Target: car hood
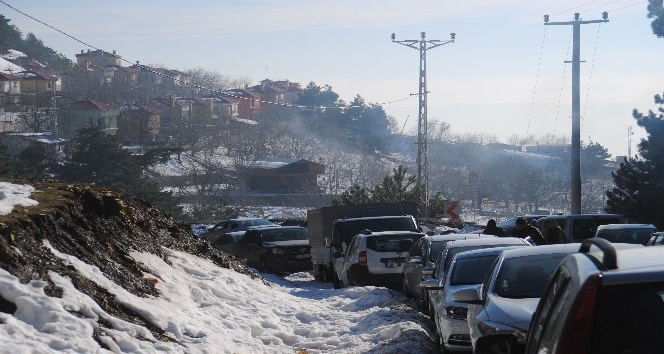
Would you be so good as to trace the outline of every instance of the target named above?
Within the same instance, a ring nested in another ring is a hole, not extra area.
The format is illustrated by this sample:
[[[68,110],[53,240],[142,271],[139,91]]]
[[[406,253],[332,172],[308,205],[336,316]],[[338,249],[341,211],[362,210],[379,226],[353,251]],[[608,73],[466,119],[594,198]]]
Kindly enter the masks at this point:
[[[515,299],[493,296],[485,311],[490,321],[504,324],[524,330],[528,330],[530,322],[539,302],[539,298],[523,298]]]
[[[307,240],[289,240],[285,241],[280,241],[264,242],[264,245],[268,247],[290,247],[305,246],[309,247],[309,241]]]

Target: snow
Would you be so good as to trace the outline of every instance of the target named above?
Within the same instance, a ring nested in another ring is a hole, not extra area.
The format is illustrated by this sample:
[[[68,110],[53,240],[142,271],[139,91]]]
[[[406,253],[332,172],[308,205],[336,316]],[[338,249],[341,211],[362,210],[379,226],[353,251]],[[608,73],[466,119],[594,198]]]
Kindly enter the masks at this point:
[[[0,182],[0,215],[6,215],[12,212],[12,211],[16,205],[27,206],[38,205],[37,201],[29,198],[34,189],[34,187],[27,185],[21,185],[5,182]]]
[[[421,353],[432,349],[423,342],[431,343],[431,329],[420,313],[405,305],[406,300],[399,292],[377,287],[355,287],[334,290],[329,284],[315,281],[309,273],[297,273],[284,277],[262,273],[263,279],[254,279],[190,254],[162,248],[166,259],[151,253],[132,252],[131,256],[144,265],[146,277],[155,283],[160,297],[141,297],[134,295],[105,277],[100,269],[70,255],[61,253],[44,240],[44,245],[67,266],[75,268],[85,277],[113,294],[116,301],[139,314],[152,325],[163,330],[173,341],[160,341],[145,327],[125,321],[106,312],[91,298],[77,290],[69,278],[53,273],[48,274],[55,286],[64,290],[61,298],[45,295],[46,280],[35,279],[24,285],[4,269],[0,269],[0,297],[15,304],[17,308],[13,314],[0,312],[0,353],[173,353],[294,353],[305,347],[307,353]],[[17,204],[28,203],[33,187],[0,182],[3,197],[0,201],[0,208],[7,211]],[[94,333],[99,334],[99,343],[94,338]],[[102,329],[97,327],[99,323],[106,323]]]
[[[13,49],[9,49],[7,54],[4,54],[0,56],[1,57],[5,59],[11,60],[15,60],[19,58],[26,57],[28,56],[24,53]]]
[[[14,64],[3,58],[0,58],[0,72],[9,73],[15,73],[20,72],[25,70],[25,69],[19,66]]]

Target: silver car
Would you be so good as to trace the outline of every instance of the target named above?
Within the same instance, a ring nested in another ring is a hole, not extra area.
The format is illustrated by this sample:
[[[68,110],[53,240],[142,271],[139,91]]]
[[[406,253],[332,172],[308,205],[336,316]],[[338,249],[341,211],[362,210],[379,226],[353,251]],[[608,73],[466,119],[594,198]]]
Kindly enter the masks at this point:
[[[442,284],[447,270],[454,256],[458,253],[477,249],[518,245],[531,245],[523,239],[514,237],[506,237],[500,238],[489,235],[483,235],[489,237],[482,237],[475,239],[456,240],[447,242],[437,257],[434,269],[432,273],[427,272],[424,274],[431,274],[432,278],[421,283],[421,287],[426,290],[428,298],[426,301],[428,305],[428,309],[430,318],[435,318],[435,309],[433,304],[443,301],[443,295],[441,290],[431,289],[427,287]]]
[[[482,283],[491,269],[492,265],[502,251],[516,247],[523,247],[528,245],[523,244],[514,246],[486,248],[463,252],[456,254],[451,263],[448,271],[444,278],[444,284],[437,284],[429,289],[441,290],[443,300],[434,304],[435,312],[434,321],[436,325],[437,335],[441,352],[458,351],[471,349],[468,325],[466,318],[468,305],[453,300],[451,294],[461,289],[472,288]]]
[[[446,243],[454,240],[473,239],[483,237],[495,238],[491,235],[471,234],[460,234],[433,235],[427,235],[417,240],[411,248],[406,256],[406,261],[402,267],[403,279],[402,290],[406,296],[415,298],[419,300],[425,300],[426,293],[420,286],[421,282],[430,278],[434,268],[436,259],[438,255]],[[428,271],[429,276],[423,273]]]
[[[452,300],[469,304],[467,317],[473,353],[506,353],[523,352],[530,322],[546,283],[565,256],[579,251],[580,244],[556,244],[507,250],[501,253],[483,284],[476,287],[458,290],[452,294]]]

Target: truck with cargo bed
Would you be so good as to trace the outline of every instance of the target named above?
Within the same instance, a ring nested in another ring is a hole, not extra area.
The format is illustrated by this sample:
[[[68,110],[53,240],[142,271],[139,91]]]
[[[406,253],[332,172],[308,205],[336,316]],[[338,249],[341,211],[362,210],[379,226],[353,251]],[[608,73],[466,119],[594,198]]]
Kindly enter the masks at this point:
[[[325,282],[332,282],[336,286],[340,286],[334,270],[335,252],[343,253],[346,246],[352,237],[366,230],[374,232],[383,231],[419,231],[415,217],[417,213],[416,202],[403,202],[401,203],[380,203],[324,207],[307,211],[307,226],[309,230],[309,239],[313,268],[314,277]]]

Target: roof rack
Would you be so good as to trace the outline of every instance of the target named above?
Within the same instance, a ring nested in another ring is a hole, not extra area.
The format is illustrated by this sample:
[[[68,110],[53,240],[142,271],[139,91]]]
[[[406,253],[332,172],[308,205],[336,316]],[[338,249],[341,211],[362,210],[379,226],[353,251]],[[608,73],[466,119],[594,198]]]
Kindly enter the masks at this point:
[[[602,263],[606,269],[610,270],[618,268],[617,263],[617,257],[616,248],[608,241],[604,239],[600,238],[591,238],[583,241],[579,250],[580,253],[588,253],[592,245],[594,245],[602,251],[604,255]]]

